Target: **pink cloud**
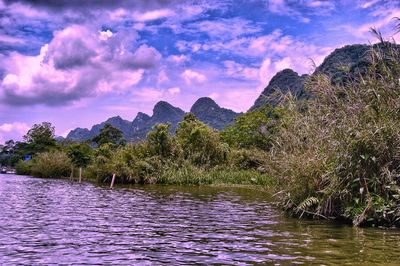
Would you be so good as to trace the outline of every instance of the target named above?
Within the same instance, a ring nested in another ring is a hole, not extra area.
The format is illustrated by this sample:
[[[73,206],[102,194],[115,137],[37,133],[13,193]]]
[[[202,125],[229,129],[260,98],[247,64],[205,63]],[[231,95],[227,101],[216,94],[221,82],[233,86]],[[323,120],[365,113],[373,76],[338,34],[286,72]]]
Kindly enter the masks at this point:
[[[101,32],[82,26],[73,25],[55,33],[50,43],[44,45],[38,56],[28,56],[13,52],[7,57],[2,57],[1,62],[5,68],[5,76],[0,85],[0,98],[9,104],[22,105],[39,103],[51,105],[60,105],[83,98],[105,93],[114,92],[119,93],[128,90],[139,83],[146,69],[155,68],[162,57],[156,49],[145,44],[135,47],[135,34],[116,33],[114,34],[109,31]]]
[[[5,123],[0,125],[0,144],[11,138],[22,139],[22,136],[25,135],[30,128],[30,126],[25,123],[21,122],[15,122],[11,123]]]
[[[167,9],[161,9],[157,10],[153,10],[145,12],[146,13],[135,12],[133,16],[135,20],[144,22],[147,21],[155,20],[157,19],[169,17],[175,15],[175,13],[173,10]]]
[[[207,80],[206,76],[201,73],[190,69],[186,69],[181,75],[182,79],[183,78],[187,85],[191,85],[192,83],[193,82],[202,83],[206,81]]]

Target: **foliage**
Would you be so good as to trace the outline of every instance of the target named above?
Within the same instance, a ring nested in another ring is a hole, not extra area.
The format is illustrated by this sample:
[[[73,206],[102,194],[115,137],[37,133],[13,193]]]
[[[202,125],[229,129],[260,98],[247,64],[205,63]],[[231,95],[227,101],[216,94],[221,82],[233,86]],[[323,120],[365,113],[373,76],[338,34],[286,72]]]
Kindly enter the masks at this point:
[[[100,134],[93,139],[94,142],[99,146],[110,143],[111,144],[115,146],[120,146],[125,145],[126,142],[123,136],[123,135],[122,131],[114,127],[110,124],[106,124],[100,131]]]
[[[230,158],[231,165],[239,169],[246,169],[244,170],[252,169],[257,170],[261,172],[265,172],[265,168],[264,167],[265,163],[268,159],[268,153],[258,149],[233,149],[230,154]]]
[[[222,140],[229,144],[231,146],[241,148],[257,148],[267,150],[271,145],[271,138],[277,129],[276,125],[281,111],[277,108],[273,108],[270,104],[263,107],[246,113],[236,118],[235,123],[232,125],[224,129],[221,133]]]
[[[13,167],[14,166],[18,163],[18,161],[22,159],[25,154],[27,154],[27,144],[23,142],[14,142],[13,140],[9,140],[4,143],[6,144],[1,146],[0,149],[0,165],[9,166]]]
[[[41,152],[47,151],[56,146],[55,133],[55,128],[48,122],[44,122],[40,124],[34,124],[24,137],[24,140],[27,144],[27,154],[35,154]]]
[[[285,117],[280,120],[279,134],[275,135],[267,168],[270,175],[277,177],[284,191],[282,201],[284,207],[295,214],[326,218],[344,218],[352,220],[355,225],[374,224],[399,225],[400,217],[400,191],[399,186],[400,166],[400,87],[399,83],[400,71],[400,49],[389,43],[383,42],[379,45],[370,46],[369,68],[355,75],[345,83],[336,83],[331,81],[330,77],[320,74],[313,76],[305,85],[315,97],[306,102],[306,109],[303,102],[290,99],[285,104]]]
[[[149,132],[147,136],[147,140],[149,148],[154,155],[158,155],[164,158],[171,156],[173,152],[173,144],[174,146],[173,140],[169,132],[170,126],[170,124],[158,124],[153,127],[153,130]]]
[[[89,174],[88,172],[88,177],[96,180],[100,182],[102,182],[107,178],[109,178],[112,173],[111,164],[111,160],[113,149],[113,145],[109,143],[100,146],[96,148],[93,152],[93,157],[90,164],[88,167]]]
[[[157,180],[158,183],[180,185],[198,185],[227,184],[250,185],[274,186],[274,180],[265,174],[261,174],[254,170],[246,170],[234,168],[226,168],[228,167],[220,168],[216,167],[207,169],[195,166],[189,162],[187,162],[178,167],[170,167],[161,173]]]
[[[56,151],[49,151],[51,152],[46,152],[38,154],[33,160],[31,168],[31,174],[36,177],[47,178],[56,178],[65,177],[69,175],[71,168],[72,164],[68,156],[64,152]]]
[[[19,160],[15,167],[17,175],[30,175],[31,173],[32,161],[27,161]]]
[[[180,122],[176,132],[176,137],[178,144],[182,147],[184,159],[191,161],[194,165],[212,166],[224,163],[227,159],[228,147],[220,142],[220,138],[218,133],[197,119],[193,114],[189,113],[184,118],[182,122]]]
[[[70,145],[67,150],[67,154],[74,166],[81,167],[85,167],[90,163],[92,150],[90,146],[88,144],[84,143],[76,143]]]

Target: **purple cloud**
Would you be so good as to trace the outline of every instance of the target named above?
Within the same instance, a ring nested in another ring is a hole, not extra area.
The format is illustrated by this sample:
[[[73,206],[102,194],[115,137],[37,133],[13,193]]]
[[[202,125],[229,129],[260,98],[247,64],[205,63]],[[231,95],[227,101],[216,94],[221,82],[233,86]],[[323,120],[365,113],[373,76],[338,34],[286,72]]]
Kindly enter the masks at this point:
[[[145,69],[155,68],[162,57],[156,49],[145,44],[138,45],[136,41],[137,34],[102,32],[82,26],[73,25],[55,33],[54,37],[50,43],[43,46],[39,55],[35,56],[27,56],[14,52],[8,57],[2,59],[5,74],[1,86],[1,98],[3,102],[12,105],[30,105],[34,104],[61,105],[83,98],[110,92],[119,92],[128,90],[137,84],[141,79]]]

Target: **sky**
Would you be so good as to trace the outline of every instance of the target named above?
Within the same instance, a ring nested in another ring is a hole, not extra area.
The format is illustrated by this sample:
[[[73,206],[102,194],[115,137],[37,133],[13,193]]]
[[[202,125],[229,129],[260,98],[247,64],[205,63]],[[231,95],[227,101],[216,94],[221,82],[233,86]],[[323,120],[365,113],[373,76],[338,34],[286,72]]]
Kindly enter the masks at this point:
[[[55,126],[57,135],[65,136],[72,129],[79,127],[89,127],[117,115],[132,122],[138,111],[151,115],[153,106],[161,99],[188,112],[198,97],[210,96],[221,106],[239,112],[248,110],[276,72],[289,67],[300,74],[312,73],[314,61],[318,66],[331,51],[347,44],[376,42],[368,30],[373,26],[379,28],[387,38],[400,39],[396,33],[394,17],[400,17],[400,1],[358,0],[321,1],[309,0],[213,0],[206,1],[162,0],[0,0],[0,144],[9,139],[19,140],[34,123],[50,122]]]

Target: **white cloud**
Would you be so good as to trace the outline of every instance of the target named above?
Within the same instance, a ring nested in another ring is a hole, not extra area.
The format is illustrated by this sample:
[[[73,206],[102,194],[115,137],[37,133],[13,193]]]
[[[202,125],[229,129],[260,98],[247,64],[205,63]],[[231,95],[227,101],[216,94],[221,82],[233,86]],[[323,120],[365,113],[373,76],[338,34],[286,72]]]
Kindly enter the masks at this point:
[[[168,17],[175,15],[175,12],[169,9],[160,9],[158,10],[154,10],[143,13],[139,12],[135,12],[133,15],[134,19],[138,21],[142,21],[142,22],[155,20]]]
[[[169,81],[170,81],[170,80],[165,70],[166,69],[163,69],[159,72],[158,77],[157,83],[160,84],[165,83]]]
[[[180,54],[182,55],[172,55],[168,57],[168,61],[171,61],[177,64],[181,64],[190,60],[190,57],[186,55]]]
[[[328,15],[331,11],[335,9],[335,1],[329,1],[307,0],[296,0],[292,1],[282,0],[266,0],[268,11],[284,16],[292,17],[303,23],[310,23],[311,19],[305,15]]]
[[[14,51],[7,57],[2,57],[1,62],[5,69],[5,76],[0,85],[0,96],[6,103],[16,105],[44,104],[51,105],[60,105],[86,97],[94,96],[103,93],[113,92],[118,93],[129,90],[141,80],[145,70],[153,68],[157,65],[161,58],[160,54],[156,49],[145,44],[135,47],[136,39],[136,34],[122,32],[116,33],[109,31],[100,32],[81,26],[73,25],[55,33],[50,43],[43,46],[38,56],[26,56]]]
[[[213,92],[207,96],[213,99],[213,100],[217,100],[219,98],[220,94],[217,92]]]
[[[11,45],[21,45],[25,43],[25,40],[20,38],[15,37],[3,34],[0,34],[0,43],[5,43]]]
[[[172,87],[174,88],[169,88],[168,91],[171,95],[175,95],[180,93],[181,91],[182,90],[178,87]]]
[[[31,127],[27,124],[22,122],[15,122],[11,123],[4,123],[0,125],[0,144],[4,143],[6,140],[13,139],[18,140],[22,139],[22,135],[23,137]]]
[[[373,6],[379,2],[381,0],[372,0],[368,1],[365,1],[361,3],[360,3],[359,7],[363,9],[367,9]]]
[[[160,90],[155,88],[147,87],[146,88],[142,88],[134,91],[132,94],[133,96],[132,101],[137,102],[135,101],[146,102],[154,102],[162,99],[163,95],[163,92]]]
[[[187,69],[181,74],[182,79],[183,78],[187,85],[191,85],[193,81],[196,82],[201,83],[206,81],[207,80],[206,76],[200,73],[193,70]]]
[[[238,37],[244,35],[249,35],[263,31],[262,28],[251,21],[243,18],[236,17],[236,18],[223,19],[213,20],[205,20],[200,22],[196,22],[191,24],[186,27],[186,31],[194,34],[198,34],[200,32],[204,32],[211,37],[221,39],[230,39]]]
[[[369,13],[370,22],[364,23],[360,25],[342,25],[337,28],[347,31],[350,34],[355,37],[361,42],[368,42],[370,41],[375,42],[375,40],[370,32],[371,27],[377,28],[382,32],[384,36],[392,38],[393,37],[396,41],[400,40],[399,34],[394,34],[396,33],[395,29],[396,21],[394,18],[400,17],[400,7],[397,5],[393,5],[390,4],[386,5],[379,6],[371,10]]]
[[[5,123],[0,125],[0,131],[3,132],[9,133],[10,132],[15,131],[22,134],[26,133],[30,128],[26,123],[18,122],[14,122],[12,123]]]
[[[228,60],[223,62],[226,69],[226,73],[229,77],[236,78],[243,78],[249,80],[254,80],[258,78],[258,69],[254,67],[248,67],[231,60]]]

